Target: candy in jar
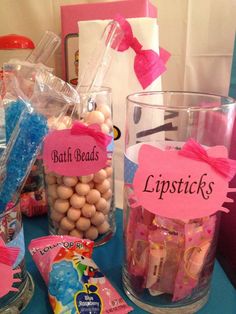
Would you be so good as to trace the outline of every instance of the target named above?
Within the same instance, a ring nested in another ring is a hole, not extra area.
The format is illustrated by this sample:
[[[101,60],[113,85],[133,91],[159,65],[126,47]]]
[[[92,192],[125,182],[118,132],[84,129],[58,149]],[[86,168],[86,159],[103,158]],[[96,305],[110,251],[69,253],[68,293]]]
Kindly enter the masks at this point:
[[[45,179],[48,203],[49,203],[49,225],[50,233],[54,234],[73,235],[82,238],[87,238],[95,241],[95,246],[108,241],[115,231],[114,207],[113,192],[113,179],[112,156],[113,146],[111,105],[110,98],[110,90],[105,87],[93,94],[93,106],[92,110],[82,109],[81,119],[74,119],[74,116],[65,116],[68,123],[61,128],[62,120],[56,120],[52,123],[54,128],[51,133],[51,138],[45,141],[44,149]],[[83,105],[83,92],[81,95]]]

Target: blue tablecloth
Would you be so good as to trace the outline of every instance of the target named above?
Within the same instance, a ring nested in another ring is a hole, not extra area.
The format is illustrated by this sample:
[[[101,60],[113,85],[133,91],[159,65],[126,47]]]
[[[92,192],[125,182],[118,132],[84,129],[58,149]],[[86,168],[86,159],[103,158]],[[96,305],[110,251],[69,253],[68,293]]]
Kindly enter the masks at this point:
[[[117,230],[116,234],[109,242],[102,246],[94,249],[93,259],[101,269],[116,289],[130,306],[131,305],[134,309],[133,313],[138,314],[147,313],[136,306],[127,298],[122,289],[121,274],[122,257],[123,253],[122,238],[122,213],[121,209],[116,211]],[[236,291],[229,281],[219,264],[216,262],[214,271],[211,294],[208,303],[197,314],[236,314]],[[35,286],[35,292],[31,301],[27,307],[23,312],[23,314],[51,314],[52,312],[48,299],[47,289],[28,251],[27,251],[26,256],[27,268],[34,280]],[[47,221],[47,217],[24,218],[24,228],[26,245],[28,246],[30,240],[48,234]]]

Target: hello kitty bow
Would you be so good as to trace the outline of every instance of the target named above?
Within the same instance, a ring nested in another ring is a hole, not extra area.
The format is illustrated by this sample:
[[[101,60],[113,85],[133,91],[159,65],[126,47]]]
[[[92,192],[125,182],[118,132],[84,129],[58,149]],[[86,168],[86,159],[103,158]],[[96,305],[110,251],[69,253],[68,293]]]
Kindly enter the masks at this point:
[[[88,135],[94,138],[100,146],[105,147],[111,142],[112,138],[112,137],[102,132],[101,131],[101,127],[97,124],[92,124],[88,126],[84,125],[81,123],[77,121],[75,121],[71,129],[71,134],[74,135],[79,135],[81,134]]]
[[[200,161],[206,162],[207,163],[219,173],[230,181],[234,176],[236,172],[236,160],[233,160],[228,158],[212,157],[208,155],[207,150],[203,147],[197,142],[193,139],[189,139],[184,145],[180,151],[179,152],[180,155]]]
[[[162,48],[160,48],[160,54],[151,49],[144,50],[142,45],[137,38],[133,36],[133,32],[130,23],[125,19],[121,15],[117,15],[114,20],[118,22],[123,32],[123,37],[119,45],[117,50],[122,52],[128,49],[128,48],[132,48],[136,53],[134,61],[134,69],[136,76],[140,83],[143,89],[147,88],[148,86],[164,72],[167,70],[165,65],[168,60],[170,56],[169,52]]]

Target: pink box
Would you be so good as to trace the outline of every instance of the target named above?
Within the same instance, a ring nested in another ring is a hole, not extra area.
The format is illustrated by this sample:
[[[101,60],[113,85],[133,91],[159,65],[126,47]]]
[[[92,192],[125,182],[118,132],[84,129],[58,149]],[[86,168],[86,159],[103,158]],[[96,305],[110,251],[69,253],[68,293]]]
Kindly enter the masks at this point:
[[[74,85],[78,84],[77,83],[78,59],[79,58],[78,47],[78,21],[103,19],[113,19],[116,14],[120,14],[126,18],[139,17],[157,17],[157,9],[147,0],[128,0],[126,1],[106,2],[86,4],[67,5],[61,6],[61,26],[62,48],[62,69],[63,79]]]

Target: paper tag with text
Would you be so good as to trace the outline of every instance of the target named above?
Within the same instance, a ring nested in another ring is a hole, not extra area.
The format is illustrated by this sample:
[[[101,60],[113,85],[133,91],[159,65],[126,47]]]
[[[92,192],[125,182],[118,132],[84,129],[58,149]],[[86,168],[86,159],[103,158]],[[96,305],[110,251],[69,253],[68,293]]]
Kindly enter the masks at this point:
[[[227,149],[223,146],[218,146],[212,147],[206,150],[208,156],[210,161],[202,160],[198,160],[181,155],[178,150],[172,149],[162,150],[151,145],[143,144],[139,150],[138,155],[138,167],[134,175],[133,182],[134,196],[138,204],[155,214],[169,218],[178,219],[193,219],[211,215],[219,211],[227,212],[228,210],[222,206],[224,202],[229,200],[227,197],[229,180],[213,167],[213,161],[218,158],[226,159],[227,155]]]
[[[96,138],[87,134],[71,134],[71,129],[65,129],[63,130],[55,130],[48,134],[44,141],[43,156],[44,164],[48,171],[51,171],[61,175],[70,176],[82,176],[95,173],[107,165],[107,153],[106,146],[102,146],[96,139]]]

